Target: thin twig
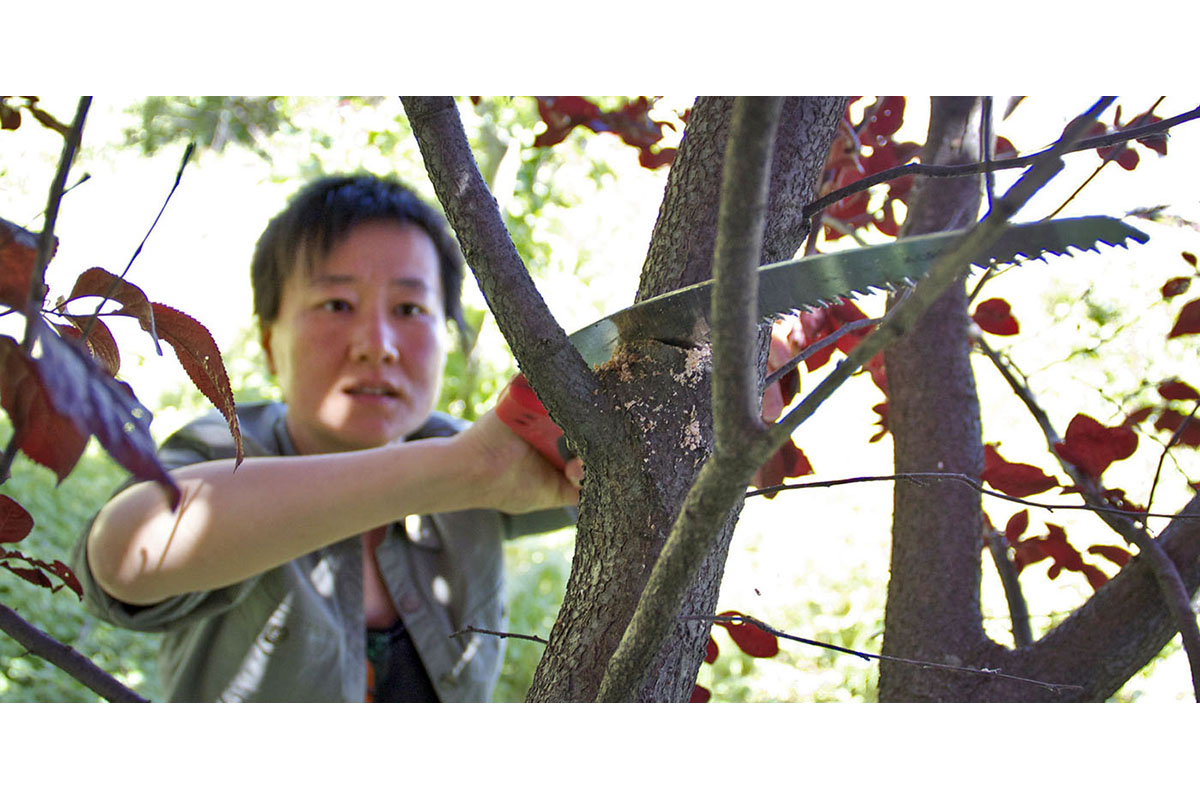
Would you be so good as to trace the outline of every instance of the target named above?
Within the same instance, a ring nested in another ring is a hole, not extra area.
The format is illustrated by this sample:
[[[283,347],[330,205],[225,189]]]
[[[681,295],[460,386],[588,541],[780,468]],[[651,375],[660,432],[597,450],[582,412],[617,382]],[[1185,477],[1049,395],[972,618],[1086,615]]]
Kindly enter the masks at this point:
[[[180,184],[183,172],[193,154],[195,146],[191,141],[186,148],[172,186],[155,218],[120,275],[114,277],[82,331],[82,338],[86,341],[104,305],[113,295],[130,270],[159,221]],[[163,353],[156,330],[154,316],[152,312],[149,316],[150,324],[150,334],[158,355],[162,357]]]
[[[54,229],[62,196],[71,165],[80,142],[91,99],[86,96],[80,98],[72,125],[66,134],[56,173],[50,188],[45,213],[45,224],[39,236],[35,267],[32,272],[25,310],[25,325],[21,351],[28,357],[32,354],[36,334],[35,322],[39,313],[43,292],[45,270],[54,247]],[[0,483],[7,481],[18,450],[18,433],[15,429],[0,459]]]
[[[1028,156],[1008,158],[988,164],[983,162],[961,165],[927,165],[914,162],[885,170],[845,186],[822,197],[805,206],[803,213],[805,218],[811,218],[818,212],[854,194],[907,175],[924,175],[934,177],[952,177],[1025,167],[1052,151],[1054,146]],[[1200,106],[1190,111],[1162,121],[1077,141],[1061,152],[1068,153],[1104,147],[1165,132],[1172,127],[1200,118]]]
[[[1109,154],[1094,170],[1068,198],[1045,218],[1052,219],[1065,209],[1101,172],[1108,164],[1113,162],[1126,147],[1121,147]],[[1151,114],[1166,97],[1161,95],[1145,114]]]
[[[764,385],[769,386],[780,379],[799,364],[821,350],[833,345],[846,334],[880,323],[881,319],[863,319],[848,323],[839,328],[835,332],[824,337],[806,348],[793,358],[770,374],[765,380]]]
[[[1157,487],[1159,483],[1165,460],[1171,448],[1180,441],[1184,432],[1193,421],[1200,409],[1200,401],[1198,401],[1187,418],[1177,427],[1171,438],[1164,447],[1158,462],[1155,474],[1146,504],[1147,513],[1152,506]]]
[[[451,638],[456,638],[465,635],[473,633],[495,636],[502,639],[507,638],[513,638],[536,642],[544,645],[548,645],[548,640],[532,635],[495,631],[479,628],[472,626],[468,626],[451,634]]]
[[[982,102],[981,126],[982,162],[985,176],[986,194],[988,213],[991,213],[995,201],[994,173],[992,156],[993,152],[993,133],[992,129],[993,109],[993,98],[989,96],[984,96]]]
[[[1009,547],[1002,533],[987,525],[984,535],[985,541],[999,575],[1009,609],[1011,628],[1016,648],[1032,645],[1033,639],[1029,616],[1028,606],[1021,588],[1017,569],[1009,554]]]
[[[45,214],[45,223],[39,237],[36,264],[32,276],[26,311],[26,324],[22,347],[27,355],[32,352],[35,334],[35,321],[42,299],[45,271],[54,247],[54,230],[64,189],[71,165],[81,140],[83,128],[91,101],[91,97],[85,96],[80,98],[72,125],[65,139],[57,170],[50,187]]]
[[[960,473],[939,472],[935,473],[902,473],[878,476],[859,476],[852,478],[781,484],[748,491],[745,495],[747,499],[756,496],[797,489],[828,488],[857,483],[904,480],[920,485],[922,480],[949,480],[966,484],[982,494],[1022,505],[1048,510],[1089,511],[1095,513],[1112,514],[1136,520],[1146,517],[1169,519],[1179,519],[1200,518],[1200,514],[1160,514],[1137,510],[1118,509],[1107,505],[1089,504],[1058,504],[1033,501],[987,489],[979,480]]]
[[[1071,684],[1056,684],[1004,673],[996,669],[957,666],[864,652],[793,635],[777,629],[752,617],[742,616],[714,616],[684,615],[679,618],[683,620],[715,623],[725,621],[736,621],[751,624],[760,629],[775,636],[797,642],[859,657],[867,661],[874,660],[906,664],[923,668],[945,670],[1015,681],[1040,686],[1054,692],[1069,690],[1082,691],[1083,687]]]

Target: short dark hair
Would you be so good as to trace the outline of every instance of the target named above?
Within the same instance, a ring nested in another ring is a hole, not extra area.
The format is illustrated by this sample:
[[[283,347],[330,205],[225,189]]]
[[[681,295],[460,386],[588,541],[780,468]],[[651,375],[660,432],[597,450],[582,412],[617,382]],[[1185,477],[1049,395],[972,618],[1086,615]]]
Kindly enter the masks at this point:
[[[283,286],[300,262],[310,271],[358,226],[367,222],[386,221],[415,225],[428,234],[437,252],[446,319],[454,320],[460,332],[466,330],[461,308],[461,291],[464,269],[461,252],[443,217],[405,185],[393,179],[364,174],[323,177],[310,183],[293,196],[284,210],[270,221],[258,240],[252,260],[251,275],[255,314],[263,325],[273,323],[278,316]]]

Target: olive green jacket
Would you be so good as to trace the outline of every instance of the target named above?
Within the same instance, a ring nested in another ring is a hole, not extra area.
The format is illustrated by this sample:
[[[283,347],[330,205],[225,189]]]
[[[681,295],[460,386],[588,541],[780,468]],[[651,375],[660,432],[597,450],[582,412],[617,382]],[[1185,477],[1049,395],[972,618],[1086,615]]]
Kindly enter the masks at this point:
[[[83,536],[74,550],[72,567],[84,586],[87,609],[105,621],[130,629],[163,633],[160,662],[167,701],[362,701],[367,690],[361,539],[353,536],[252,578],[224,588],[175,596],[152,606],[133,606],[111,598],[97,585],[88,566]],[[441,701],[487,702],[499,675],[504,639],[491,635],[461,632],[468,626],[491,631],[503,630],[506,617],[502,543],[507,537],[562,528],[574,520],[565,508],[515,517],[484,509],[408,518],[391,524],[376,554],[388,589]],[[189,464],[234,457],[233,441],[223,417],[214,412],[187,425],[164,443],[159,456],[168,470]],[[284,422],[286,405],[275,403],[242,406],[238,413],[247,458],[296,455]],[[465,423],[437,413],[409,439],[454,435]]]

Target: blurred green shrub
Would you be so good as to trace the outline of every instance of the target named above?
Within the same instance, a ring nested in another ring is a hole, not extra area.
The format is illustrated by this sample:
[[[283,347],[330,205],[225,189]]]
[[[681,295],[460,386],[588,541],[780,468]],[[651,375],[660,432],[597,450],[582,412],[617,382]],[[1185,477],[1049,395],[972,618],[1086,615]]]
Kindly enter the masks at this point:
[[[158,696],[159,686],[156,661],[157,641],[152,635],[131,632],[100,623],[85,613],[82,603],[68,590],[54,592],[28,583],[7,571],[0,571],[0,601],[47,634],[79,651],[135,691],[152,700]],[[14,465],[11,478],[0,490],[18,499],[35,518],[35,529],[14,547],[29,556],[48,561],[58,559],[67,562],[76,540],[90,519],[127,476],[93,443],[68,478],[56,488],[54,474],[20,456]],[[96,702],[97,696],[56,667],[28,653],[10,638],[0,633],[0,702]],[[6,421],[0,434],[5,440],[10,435]]]

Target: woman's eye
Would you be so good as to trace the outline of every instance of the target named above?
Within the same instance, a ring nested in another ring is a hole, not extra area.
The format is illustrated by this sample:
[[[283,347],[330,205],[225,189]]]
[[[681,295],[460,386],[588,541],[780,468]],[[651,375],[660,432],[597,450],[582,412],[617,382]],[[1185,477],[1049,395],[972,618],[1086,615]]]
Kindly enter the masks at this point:
[[[407,317],[416,316],[420,316],[426,313],[424,307],[418,304],[408,303],[404,303],[396,306],[396,312],[398,316]]]
[[[341,312],[350,310],[351,306],[349,302],[343,299],[337,298],[331,298],[321,302],[321,308],[328,311]]]

